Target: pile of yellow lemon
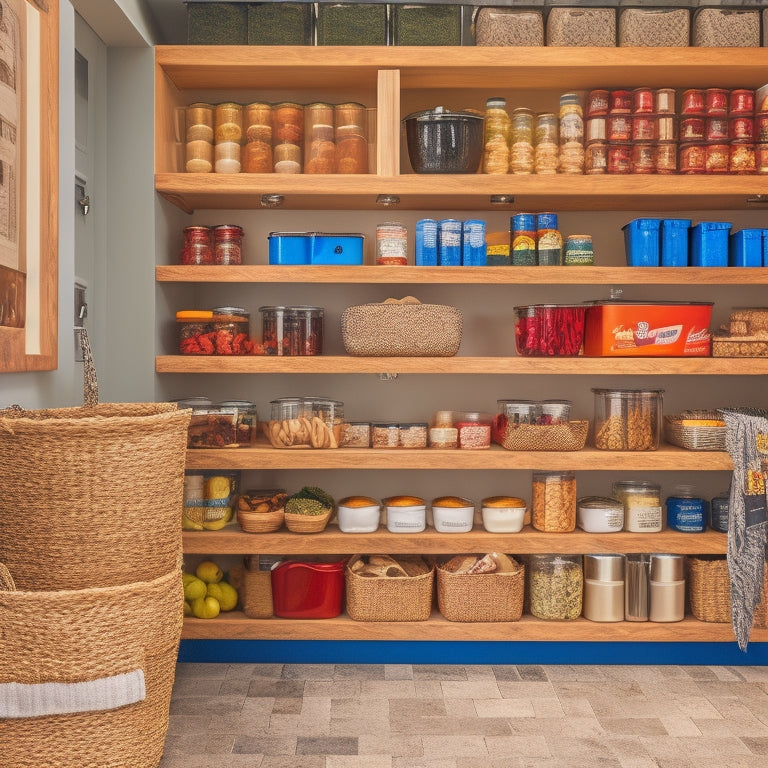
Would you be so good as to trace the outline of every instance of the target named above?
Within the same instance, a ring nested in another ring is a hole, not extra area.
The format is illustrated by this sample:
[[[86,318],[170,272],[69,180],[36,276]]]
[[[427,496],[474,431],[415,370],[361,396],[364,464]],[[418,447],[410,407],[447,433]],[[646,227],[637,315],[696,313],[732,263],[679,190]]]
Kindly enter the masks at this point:
[[[220,612],[234,611],[238,602],[238,592],[231,584],[224,580],[224,574],[221,568],[214,562],[209,559],[200,563],[197,567],[195,573],[183,572],[182,577],[184,589],[184,615],[205,619],[215,618]]]

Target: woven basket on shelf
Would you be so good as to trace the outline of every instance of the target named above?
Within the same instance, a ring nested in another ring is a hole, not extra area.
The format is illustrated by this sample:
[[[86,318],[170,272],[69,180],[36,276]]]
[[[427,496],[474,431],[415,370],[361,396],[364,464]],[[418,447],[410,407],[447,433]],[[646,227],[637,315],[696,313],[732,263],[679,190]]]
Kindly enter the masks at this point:
[[[351,567],[361,557],[357,554],[348,562],[345,571],[346,611],[350,618],[356,621],[375,622],[401,622],[424,621],[429,620],[433,599],[434,577],[434,567],[424,574],[404,577],[363,577],[352,571]]]
[[[586,443],[589,427],[589,421],[585,420],[546,425],[532,425],[526,424],[508,425],[501,438],[501,445],[506,449],[512,451],[577,451],[583,449]]]
[[[692,615],[701,621],[716,623],[731,623],[731,617],[730,580],[726,556],[722,555],[687,556],[688,573],[687,578],[688,593]]]
[[[183,616],[183,595],[180,566],[173,571],[152,581],[101,588],[48,591],[15,591],[9,586],[0,590],[0,625],[3,629],[3,652],[0,656],[0,731],[2,735],[2,765],[12,768],[111,766],[118,768],[156,768],[161,759],[169,721],[169,709]],[[18,685],[33,686],[34,695],[22,696]]]
[[[437,566],[437,588],[438,606],[441,614],[450,621],[459,622],[510,622],[517,621],[522,617],[524,596],[524,565],[518,562],[519,568],[513,572],[476,574],[460,573],[453,573]]]
[[[764,567],[764,575],[763,582],[762,599],[755,609],[753,620],[753,626],[756,628],[768,628],[768,562]]]
[[[315,533],[323,531],[326,527],[331,516],[332,510],[328,510],[326,513],[319,515],[306,515],[286,512],[284,515],[285,524],[288,530],[297,533]]]
[[[449,357],[457,354],[461,342],[463,317],[460,309],[450,306],[433,304],[385,302],[353,306],[345,309],[341,317],[342,338],[346,352],[351,356],[390,357]]]
[[[690,411],[680,414],[664,416],[664,432],[666,441],[671,444],[691,450],[710,451],[725,451],[726,426],[709,425],[685,425],[681,422],[688,420],[714,420],[722,421],[722,417],[713,411]]]
[[[242,531],[250,533],[268,533],[277,531],[282,527],[285,515],[283,509],[279,509],[268,512],[260,512],[240,510],[237,511],[237,519]]]
[[[246,568],[244,572],[243,589],[243,612],[248,618],[263,619],[273,617],[273,602],[271,580],[271,572],[267,570],[253,570]]]

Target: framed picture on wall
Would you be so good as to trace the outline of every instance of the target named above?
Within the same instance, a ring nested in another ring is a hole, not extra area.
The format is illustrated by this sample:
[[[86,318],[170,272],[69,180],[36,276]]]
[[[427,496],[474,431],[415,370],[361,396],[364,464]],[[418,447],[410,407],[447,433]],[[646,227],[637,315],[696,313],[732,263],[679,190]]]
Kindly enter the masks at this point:
[[[0,372],[51,370],[57,368],[58,139],[58,0],[0,0]]]

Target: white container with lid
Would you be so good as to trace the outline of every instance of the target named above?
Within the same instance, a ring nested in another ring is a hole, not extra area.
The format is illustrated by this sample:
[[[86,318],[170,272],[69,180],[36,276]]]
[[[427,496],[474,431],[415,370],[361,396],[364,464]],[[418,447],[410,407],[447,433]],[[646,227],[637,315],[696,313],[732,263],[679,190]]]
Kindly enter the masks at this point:
[[[386,509],[386,525],[389,532],[396,533],[417,533],[423,531],[426,526],[426,504],[403,506],[391,505],[387,504]]]
[[[615,498],[593,496],[580,499],[577,504],[577,526],[586,532],[601,533],[609,533],[621,531],[624,526],[624,505]]]
[[[482,501],[482,522],[486,531],[496,533],[518,532],[523,529],[527,506],[523,499],[515,497],[490,497]]]
[[[475,508],[473,503],[467,499],[461,499],[465,506],[446,506],[441,504],[439,499],[435,499],[431,507],[433,523],[432,523],[437,531],[443,533],[465,533],[471,531],[473,526]]]
[[[343,499],[339,501],[337,508],[339,530],[345,533],[368,533],[376,531],[379,527],[381,512],[381,505],[373,499],[356,498],[353,500]],[[369,504],[361,503],[368,500]]]

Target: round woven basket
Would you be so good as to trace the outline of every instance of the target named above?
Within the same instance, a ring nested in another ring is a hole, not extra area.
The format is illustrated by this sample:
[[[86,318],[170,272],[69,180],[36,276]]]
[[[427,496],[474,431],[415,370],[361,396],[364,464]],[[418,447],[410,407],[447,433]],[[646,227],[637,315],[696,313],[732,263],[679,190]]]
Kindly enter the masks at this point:
[[[32,411],[9,409],[0,412],[0,488],[0,558],[12,572],[19,590],[84,589],[95,586],[110,586],[150,580],[174,569],[181,551],[181,514],[189,409],[178,410],[171,403],[131,403]]]
[[[267,512],[259,512],[240,510],[237,511],[237,519],[242,531],[250,533],[267,533],[277,531],[282,527],[284,520],[284,510],[283,508]]]
[[[116,708],[30,717],[7,717],[2,720],[3,765],[12,768],[108,766],[112,768],[156,768],[161,759],[169,720],[169,709],[183,616],[183,595],[180,567],[152,581],[105,588],[52,591],[0,591],[0,624],[3,628],[4,652],[0,656],[0,683],[30,684],[43,683],[90,683],[141,669],[146,691],[145,698]]]
[[[326,513],[319,515],[306,515],[286,512],[284,515],[285,524],[288,530],[297,533],[315,533],[323,531],[326,527],[331,517],[332,510],[328,510]]]
[[[731,623],[730,580],[726,556],[717,555],[687,556],[688,575],[687,582],[691,611],[695,618],[705,622],[720,623]]]

